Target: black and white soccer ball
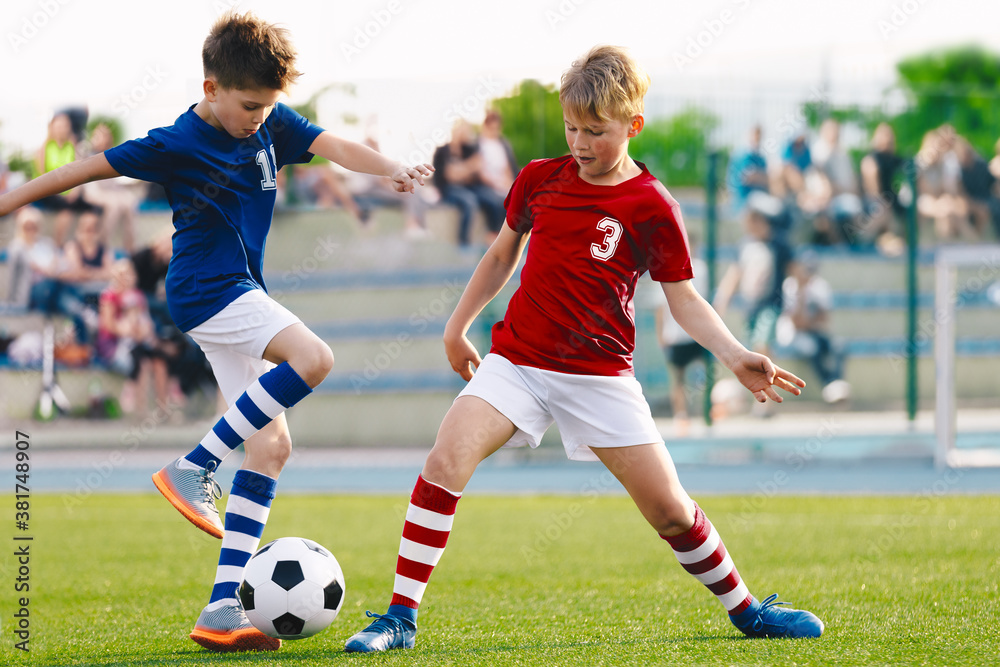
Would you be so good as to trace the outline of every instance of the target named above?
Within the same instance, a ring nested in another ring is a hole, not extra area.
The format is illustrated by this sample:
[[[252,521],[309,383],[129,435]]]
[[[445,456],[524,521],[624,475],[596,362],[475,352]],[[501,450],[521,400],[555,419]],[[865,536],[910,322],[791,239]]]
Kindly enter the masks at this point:
[[[335,619],[343,603],[345,586],[342,570],[337,560],[329,550],[308,538],[286,537],[272,541],[261,548],[248,560],[238,594],[248,619],[259,630],[269,636],[284,639],[299,639],[312,636],[327,628]]]

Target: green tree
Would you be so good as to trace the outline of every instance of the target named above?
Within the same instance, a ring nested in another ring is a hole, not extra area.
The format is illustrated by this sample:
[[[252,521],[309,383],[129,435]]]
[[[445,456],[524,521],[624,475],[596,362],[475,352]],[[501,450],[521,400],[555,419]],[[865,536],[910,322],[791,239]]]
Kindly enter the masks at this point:
[[[950,123],[984,155],[992,154],[994,144],[1000,136],[1000,56],[977,46],[964,46],[917,55],[906,59],[896,65],[900,80],[899,85],[910,103],[910,108],[892,119],[901,149],[911,154],[916,151],[925,132],[944,123]]]
[[[104,125],[108,128],[112,136],[112,144],[115,146],[119,145],[125,138],[125,131],[121,120],[117,117],[105,115],[100,115],[90,118],[87,124],[87,136],[89,137],[97,126]]]
[[[567,153],[561,107],[555,87],[550,85],[546,86],[535,80],[525,80],[518,84],[507,96],[493,100],[491,104],[503,117],[503,134],[511,143],[517,162],[522,166],[533,159],[557,157]]]
[[[674,116],[663,119],[648,121],[640,134],[631,142],[630,153],[634,159],[644,162],[652,174],[662,181],[667,187],[688,186],[704,186],[707,173],[709,147],[708,142],[710,133],[719,126],[719,119],[712,113],[691,105]]]
[[[826,117],[833,117],[844,123],[853,123],[871,134],[877,124],[884,121],[891,124],[897,135],[897,150],[904,155],[915,155],[926,132],[947,123],[955,127],[957,132],[968,139],[984,157],[991,155],[995,143],[1000,136],[1000,56],[977,46],[962,46],[912,56],[897,63],[898,81],[886,94],[902,93],[906,101],[906,108],[897,114],[880,107],[866,108],[856,105],[832,107],[824,102],[810,102],[803,105],[803,112],[810,126],[816,128]],[[856,158],[868,150],[865,146],[857,151]]]
[[[707,167],[708,136],[718,126],[719,120],[709,112],[690,106],[673,117],[648,121],[643,131],[631,142],[630,153],[634,159],[644,162],[653,174],[669,185],[703,185]],[[519,164],[523,165],[533,159],[562,156],[567,153],[561,108],[557,89],[534,80],[524,80],[506,96],[493,100],[491,104],[503,117],[504,134],[510,141]]]

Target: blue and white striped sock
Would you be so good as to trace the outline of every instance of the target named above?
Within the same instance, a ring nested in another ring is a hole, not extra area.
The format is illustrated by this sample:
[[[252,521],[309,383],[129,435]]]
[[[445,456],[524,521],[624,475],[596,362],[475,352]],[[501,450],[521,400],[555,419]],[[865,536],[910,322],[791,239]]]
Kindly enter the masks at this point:
[[[205,468],[212,462],[218,466],[228,454],[283,412],[313,391],[289,364],[285,362],[259,377],[212,428],[195,449],[183,458],[198,467]]]
[[[236,591],[241,581],[246,563],[257,550],[268,516],[271,503],[275,496],[277,481],[263,474],[241,468],[235,475],[225,514],[225,533],[223,538],[217,573],[209,605],[220,602],[219,606],[236,603]]]

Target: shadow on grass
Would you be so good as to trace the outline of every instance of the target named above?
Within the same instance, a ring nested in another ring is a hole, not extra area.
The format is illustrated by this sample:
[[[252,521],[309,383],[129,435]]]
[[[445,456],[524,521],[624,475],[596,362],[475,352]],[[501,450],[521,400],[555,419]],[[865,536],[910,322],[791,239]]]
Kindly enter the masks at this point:
[[[274,665],[279,659],[281,664],[316,664],[320,661],[348,660],[358,658],[365,659],[364,654],[351,654],[338,650],[308,650],[298,653],[282,650],[274,652],[228,653],[214,653],[197,649],[179,651],[137,659],[103,662],[92,662],[87,664],[104,667],[151,667],[165,665],[195,665],[241,663],[246,664],[265,663]],[[411,655],[415,658],[437,656],[445,657],[470,656],[481,656],[493,654],[509,654],[517,652],[556,651],[582,649],[692,644],[697,643],[742,642],[750,638],[725,635],[710,636],[692,636],[657,639],[646,638],[620,641],[541,642],[453,649],[441,648],[415,649],[408,651],[394,650],[385,655]]]
[[[461,649],[430,649],[420,652],[424,655],[436,655],[449,656],[466,654],[471,655],[520,651],[545,650],[556,650],[588,648],[670,645],[678,645],[690,643],[724,642],[729,641],[737,642],[748,638],[741,637],[716,635],[718,636],[690,636],[659,639],[643,638],[639,639],[616,641],[547,642],[540,642],[517,645],[504,645],[488,647]]]

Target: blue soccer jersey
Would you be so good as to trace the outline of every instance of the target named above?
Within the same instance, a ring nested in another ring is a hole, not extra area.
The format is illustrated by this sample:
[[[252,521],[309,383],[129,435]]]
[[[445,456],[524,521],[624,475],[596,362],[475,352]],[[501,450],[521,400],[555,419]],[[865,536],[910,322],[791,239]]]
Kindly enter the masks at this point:
[[[308,162],[312,156],[308,149],[323,130],[280,102],[255,134],[240,140],[212,127],[191,109],[180,116],[172,126],[154,129],[142,139],[128,141],[105,152],[108,162],[119,174],[164,185],[173,213],[173,251],[166,280],[167,303],[173,320],[182,331],[188,331],[212,317],[244,292],[266,288],[262,274],[263,252],[272,217],[276,193],[276,173],[283,165]]]

